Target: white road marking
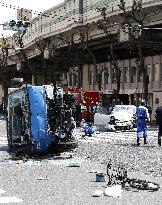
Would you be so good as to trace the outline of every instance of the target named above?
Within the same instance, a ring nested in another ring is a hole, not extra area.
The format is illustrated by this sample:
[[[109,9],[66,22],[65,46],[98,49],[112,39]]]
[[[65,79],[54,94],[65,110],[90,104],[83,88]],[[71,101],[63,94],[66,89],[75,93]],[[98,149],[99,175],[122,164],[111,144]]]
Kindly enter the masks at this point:
[[[17,196],[8,197],[4,197],[0,196],[0,204],[11,203],[18,203],[23,201],[23,200],[16,197]],[[6,193],[6,191],[0,188],[0,194]]]
[[[19,203],[23,201],[23,200],[20,199],[14,196],[12,197],[0,197],[0,204],[9,203]]]
[[[98,133],[94,135],[91,137],[86,136],[85,138],[85,141],[89,142],[98,141],[110,141],[110,142],[119,140],[124,141],[132,141],[136,140],[137,136],[137,132],[127,131],[125,132],[119,131],[115,132],[104,132]],[[148,140],[157,139],[158,133],[158,132],[156,129],[155,131],[149,130],[148,133]],[[81,133],[77,132],[75,134],[76,138],[80,141],[80,140],[84,140],[84,138],[81,137]]]
[[[5,193],[6,191],[0,188],[0,193]]]

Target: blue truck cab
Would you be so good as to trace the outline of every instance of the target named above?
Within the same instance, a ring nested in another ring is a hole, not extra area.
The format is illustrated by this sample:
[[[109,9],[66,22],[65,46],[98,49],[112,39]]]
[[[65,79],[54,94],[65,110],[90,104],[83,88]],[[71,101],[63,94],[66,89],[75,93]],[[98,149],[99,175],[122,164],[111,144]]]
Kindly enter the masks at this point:
[[[63,90],[59,87],[51,85],[39,86],[25,85],[19,88],[10,88],[8,93],[7,108],[7,135],[9,150],[10,153],[25,153],[29,154],[40,153],[48,150],[49,147],[54,143],[56,143],[62,140],[68,139],[72,137],[72,132],[74,128],[70,120],[71,116],[67,117],[68,109],[67,110],[68,101],[64,99]]]

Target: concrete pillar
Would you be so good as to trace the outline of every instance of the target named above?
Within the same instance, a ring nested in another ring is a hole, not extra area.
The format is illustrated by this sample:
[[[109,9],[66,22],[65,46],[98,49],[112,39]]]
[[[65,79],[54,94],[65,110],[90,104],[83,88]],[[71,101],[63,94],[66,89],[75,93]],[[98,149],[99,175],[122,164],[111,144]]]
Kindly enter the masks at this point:
[[[160,63],[159,67],[160,71],[159,72],[159,89],[161,89],[161,83],[162,69],[162,63],[161,65],[162,60],[162,56],[160,54],[160,61],[159,65]]]
[[[0,84],[0,105],[2,103],[2,99],[4,96],[4,92],[2,84]]]
[[[82,90],[84,91],[88,91],[89,90],[89,86],[88,73],[88,66],[89,68],[88,64],[84,64],[82,68],[82,72],[83,70],[82,75]]]
[[[34,77],[32,74],[32,85],[35,85],[34,81],[35,83]]]

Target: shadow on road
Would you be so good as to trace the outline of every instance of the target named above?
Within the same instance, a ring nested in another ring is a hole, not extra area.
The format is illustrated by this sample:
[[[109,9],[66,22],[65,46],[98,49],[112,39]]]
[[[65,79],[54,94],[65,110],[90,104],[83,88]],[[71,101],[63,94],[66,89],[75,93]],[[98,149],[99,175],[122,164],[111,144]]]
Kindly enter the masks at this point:
[[[114,145],[122,146],[127,147],[131,147],[144,148],[153,148],[157,146],[154,145],[143,145],[137,146],[137,144],[133,143],[134,144],[126,143],[114,143]]]

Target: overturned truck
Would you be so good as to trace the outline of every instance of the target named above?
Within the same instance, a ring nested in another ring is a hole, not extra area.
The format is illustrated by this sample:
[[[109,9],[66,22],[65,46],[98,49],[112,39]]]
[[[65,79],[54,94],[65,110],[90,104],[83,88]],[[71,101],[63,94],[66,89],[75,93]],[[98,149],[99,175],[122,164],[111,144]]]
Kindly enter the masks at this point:
[[[69,148],[78,145],[73,136],[74,123],[71,117],[71,107],[75,107],[75,100],[71,94],[65,94],[61,88],[56,86],[50,85],[40,86],[24,85],[18,88],[10,88],[9,91],[7,105],[7,134],[9,150],[10,153],[21,154],[34,154],[43,153],[53,149],[57,149],[59,144],[65,145],[68,142]]]

